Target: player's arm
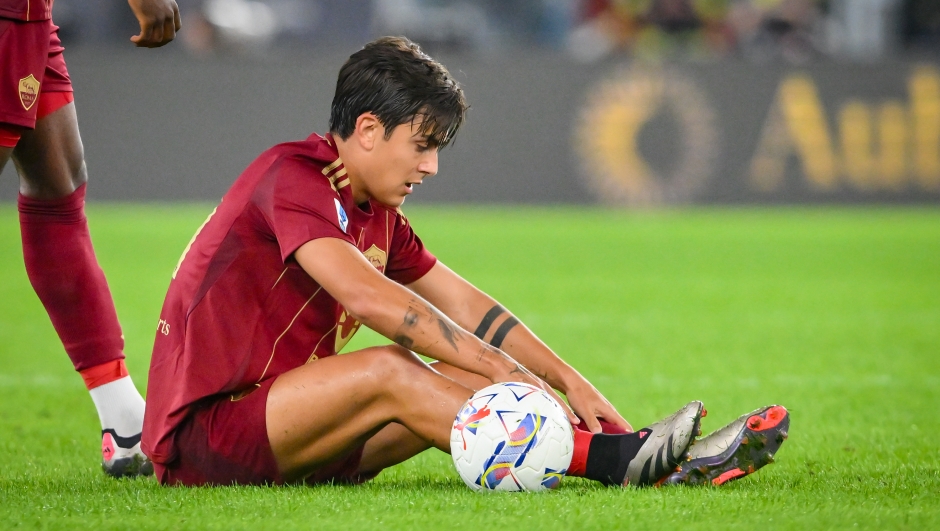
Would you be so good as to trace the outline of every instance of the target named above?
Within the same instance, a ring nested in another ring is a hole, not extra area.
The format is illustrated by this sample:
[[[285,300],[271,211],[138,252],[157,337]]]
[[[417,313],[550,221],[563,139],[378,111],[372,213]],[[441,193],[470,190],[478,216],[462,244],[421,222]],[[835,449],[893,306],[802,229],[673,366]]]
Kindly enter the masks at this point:
[[[571,405],[592,431],[600,431],[600,426],[595,418],[599,417],[628,429],[632,429],[629,424],[590,382],[557,355],[529,329],[494,299],[474,286],[438,261],[428,273],[408,287],[432,304],[464,329],[473,331],[478,338],[505,352],[544,380],[552,387],[565,393]]]
[[[493,382],[516,381],[539,386],[554,395],[554,391],[543,385],[541,380],[504,352],[485,343],[456,324],[443,313],[414,292],[390,280],[376,270],[354,246],[343,240],[328,237],[309,241],[295,251],[294,256],[299,265],[349,312],[354,318],[404,347],[467,371],[486,377]],[[575,424],[579,421],[569,409],[569,415]]]
[[[130,39],[136,46],[153,48],[163,46],[174,39],[177,31],[181,30],[181,20],[178,6],[175,0],[127,0],[140,25],[140,33]]]

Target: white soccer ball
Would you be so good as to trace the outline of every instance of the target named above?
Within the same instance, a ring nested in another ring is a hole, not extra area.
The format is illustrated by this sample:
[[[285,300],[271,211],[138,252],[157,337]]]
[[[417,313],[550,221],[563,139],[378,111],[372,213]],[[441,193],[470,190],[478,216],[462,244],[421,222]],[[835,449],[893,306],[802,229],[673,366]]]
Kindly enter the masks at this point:
[[[543,390],[528,384],[511,382],[491,385],[475,393],[462,407],[453,425],[450,442],[451,453],[454,464],[463,481],[473,490],[528,491],[539,491],[556,488],[570,465],[574,448],[573,429],[562,407]]]

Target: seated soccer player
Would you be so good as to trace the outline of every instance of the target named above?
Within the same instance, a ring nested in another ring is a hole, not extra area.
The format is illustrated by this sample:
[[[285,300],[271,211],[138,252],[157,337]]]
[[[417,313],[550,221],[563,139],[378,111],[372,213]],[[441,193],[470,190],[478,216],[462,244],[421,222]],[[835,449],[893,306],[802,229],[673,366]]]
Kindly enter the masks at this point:
[[[438,171],[438,152],[454,138],[468,108],[462,91],[446,69],[405,38],[381,38],[352,55],[340,70],[330,116],[330,133],[276,146],[261,154],[236,181],[184,251],[171,282],[160,317],[152,358],[142,446],[162,484],[186,485],[340,481],[360,482],[431,447],[448,452],[450,429],[459,409],[475,390],[495,382],[518,381],[564,392],[571,407],[565,409],[576,426],[574,458],[568,473],[612,484],[653,485],[667,480],[686,455],[703,413],[701,402],[691,402],[669,418],[636,432],[589,381],[556,355],[509,311],[437,260],[422,244],[399,207],[418,185]],[[363,323],[396,343],[336,356]],[[427,365],[415,352],[437,360]]]

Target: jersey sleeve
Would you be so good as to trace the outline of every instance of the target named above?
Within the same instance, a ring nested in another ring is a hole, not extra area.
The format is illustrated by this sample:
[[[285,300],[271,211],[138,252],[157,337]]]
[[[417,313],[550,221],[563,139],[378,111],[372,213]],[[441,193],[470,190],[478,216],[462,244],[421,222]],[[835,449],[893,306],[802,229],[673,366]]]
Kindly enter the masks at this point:
[[[326,237],[332,237],[347,241],[355,245],[353,238],[345,232],[344,213],[339,200],[339,196],[313,162],[300,158],[293,157],[282,159],[272,164],[265,179],[266,193],[256,201],[264,214],[279,246],[282,260],[286,261],[301,246],[309,241]]]
[[[395,225],[389,251],[389,259],[386,274],[389,278],[401,284],[408,284],[416,281],[425,275],[434,265],[437,261],[436,257],[427,250],[421,240],[413,230],[410,224],[399,211],[396,215]]]

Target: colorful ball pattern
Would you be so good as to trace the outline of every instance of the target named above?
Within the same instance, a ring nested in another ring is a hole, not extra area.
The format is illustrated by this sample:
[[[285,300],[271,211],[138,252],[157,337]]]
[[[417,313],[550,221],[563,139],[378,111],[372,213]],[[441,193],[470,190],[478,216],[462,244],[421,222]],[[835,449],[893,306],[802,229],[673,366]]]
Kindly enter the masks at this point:
[[[450,444],[452,458],[459,475],[470,488],[476,490],[521,491],[539,491],[557,488],[570,465],[574,449],[573,429],[562,406],[542,389],[523,383],[509,382],[491,385],[477,392],[464,404],[455,420],[452,430]]]

